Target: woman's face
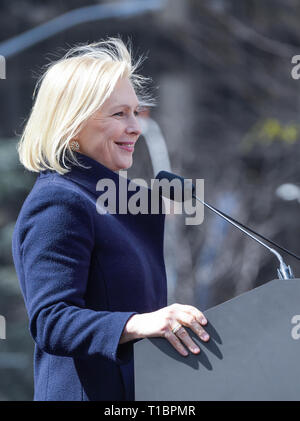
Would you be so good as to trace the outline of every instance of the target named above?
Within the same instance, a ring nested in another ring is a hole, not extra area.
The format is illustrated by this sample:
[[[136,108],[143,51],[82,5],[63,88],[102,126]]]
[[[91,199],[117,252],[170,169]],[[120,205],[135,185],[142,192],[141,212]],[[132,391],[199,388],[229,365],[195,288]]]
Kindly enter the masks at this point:
[[[89,118],[82,129],[76,137],[80,147],[79,151],[102,164],[113,171],[117,171],[131,167],[132,163],[132,157],[134,150],[134,146],[140,135],[141,131],[137,116],[138,116],[139,105],[137,97],[133,88],[128,78],[122,78],[117,83],[114,90],[111,95],[105,102],[102,107]]]

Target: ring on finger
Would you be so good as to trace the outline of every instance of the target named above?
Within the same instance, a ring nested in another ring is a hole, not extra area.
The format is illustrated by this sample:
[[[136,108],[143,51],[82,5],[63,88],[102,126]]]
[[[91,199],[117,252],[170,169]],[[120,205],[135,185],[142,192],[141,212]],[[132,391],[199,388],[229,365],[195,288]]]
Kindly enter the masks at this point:
[[[179,323],[172,329],[172,333],[175,334],[179,331],[178,330],[183,326]]]

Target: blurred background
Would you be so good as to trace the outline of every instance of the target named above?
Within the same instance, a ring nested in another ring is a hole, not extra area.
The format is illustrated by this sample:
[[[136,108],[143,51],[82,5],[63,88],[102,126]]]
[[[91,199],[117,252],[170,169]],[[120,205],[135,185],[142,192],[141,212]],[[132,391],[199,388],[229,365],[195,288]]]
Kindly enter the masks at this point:
[[[145,123],[145,134],[136,145],[134,164],[128,173],[130,178],[140,177],[150,181],[159,169],[169,169],[191,179],[201,178],[205,180],[204,197],[206,201],[294,252],[300,255],[300,174],[298,161],[300,157],[300,82],[292,77],[292,57],[300,53],[300,3],[296,0],[188,0],[82,1],[20,0],[16,2],[2,0],[0,6],[0,54],[6,58],[6,79],[0,79],[1,104],[0,125],[0,313],[6,320],[6,339],[0,339],[0,400],[33,400],[33,342],[29,333],[27,316],[11,254],[11,239],[16,219],[23,203],[34,183],[37,175],[24,170],[18,161],[16,146],[32,105],[32,93],[42,66],[61,55],[64,50],[77,43],[93,42],[109,36],[121,36],[125,42],[130,36],[136,58],[142,53],[148,57],[139,72],[152,78],[152,90],[158,101]],[[197,226],[185,225],[185,215],[169,215],[166,219],[165,254],[170,303],[177,302],[193,305],[203,310],[221,303],[277,277],[278,262],[272,254],[211,212],[205,209],[204,222]],[[291,265],[296,276],[300,276],[300,262],[283,253],[285,262]]]

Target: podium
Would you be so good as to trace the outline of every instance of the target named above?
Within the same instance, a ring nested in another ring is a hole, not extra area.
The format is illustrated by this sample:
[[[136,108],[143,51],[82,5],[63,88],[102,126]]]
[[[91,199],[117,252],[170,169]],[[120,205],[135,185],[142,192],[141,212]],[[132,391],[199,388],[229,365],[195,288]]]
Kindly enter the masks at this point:
[[[189,333],[202,351],[197,355],[190,354],[186,357],[181,356],[164,338],[149,338],[138,341],[134,345],[135,379],[135,400],[140,401],[275,401],[300,401],[300,337],[300,279],[280,280],[276,279],[210,309],[204,312],[208,322],[204,329],[210,334],[210,339],[207,343],[203,342],[188,328]]]

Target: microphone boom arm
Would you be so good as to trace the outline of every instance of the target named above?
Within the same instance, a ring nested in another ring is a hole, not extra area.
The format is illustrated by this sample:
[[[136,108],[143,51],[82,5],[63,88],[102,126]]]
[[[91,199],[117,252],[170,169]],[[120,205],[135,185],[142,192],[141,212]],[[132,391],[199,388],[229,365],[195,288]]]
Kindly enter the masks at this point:
[[[270,251],[276,256],[280,263],[280,267],[277,270],[278,275],[280,279],[294,279],[294,275],[292,270],[290,266],[287,266],[284,262],[282,257],[278,252],[267,245],[243,228],[238,224],[234,222],[216,209],[212,206],[206,203],[194,194],[192,196],[201,203],[220,216],[226,220],[240,230],[265,247]]]

